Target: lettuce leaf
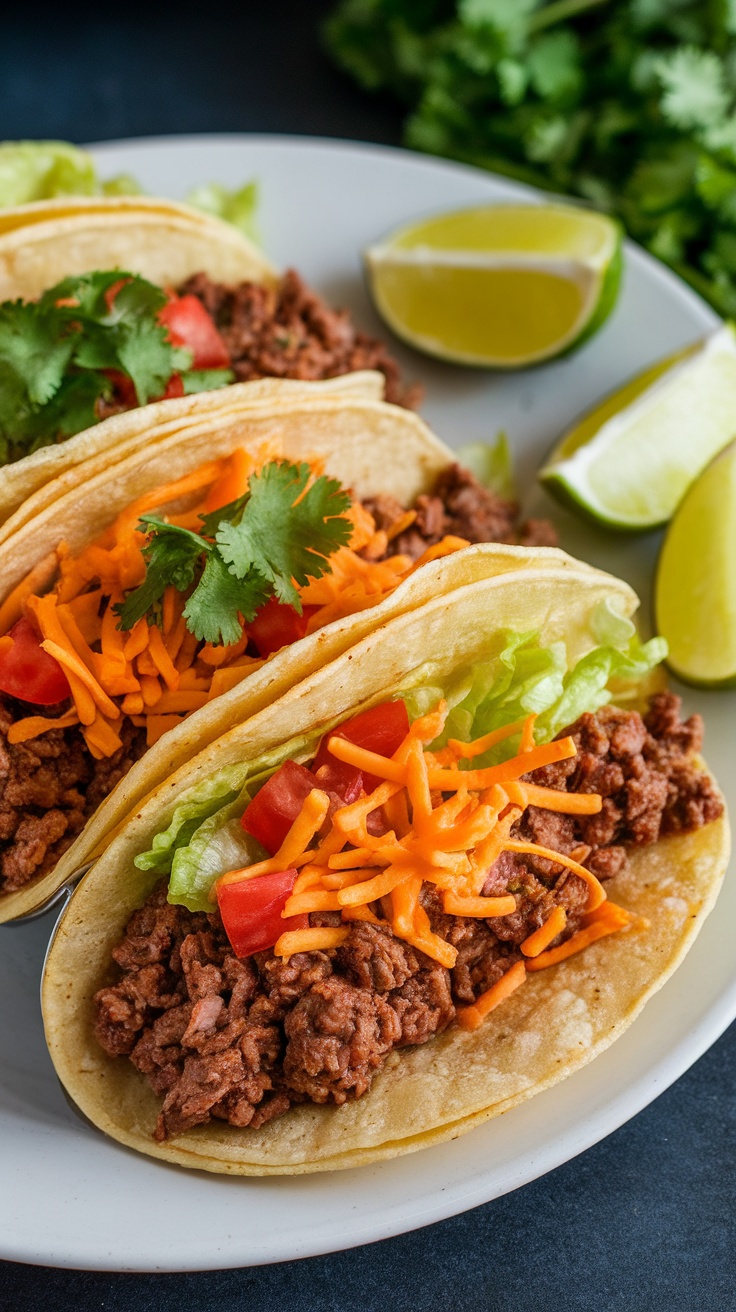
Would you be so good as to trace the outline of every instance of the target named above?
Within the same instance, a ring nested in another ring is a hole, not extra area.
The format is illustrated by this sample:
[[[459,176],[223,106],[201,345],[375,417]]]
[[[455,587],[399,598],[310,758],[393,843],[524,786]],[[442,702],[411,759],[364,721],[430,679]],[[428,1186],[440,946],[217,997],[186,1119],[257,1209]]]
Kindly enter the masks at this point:
[[[90,153],[70,143],[61,141],[8,141],[0,143],[0,208],[64,196],[133,195],[144,194],[143,189],[133,176],[125,174],[103,180],[99,177],[93,157]],[[220,218],[236,227],[253,240],[258,241],[256,218],[258,203],[258,184],[254,180],[232,190],[216,182],[196,187],[187,194],[186,201],[193,207]]]
[[[168,827],[154,836],[150,850],[136,856],[134,863],[139,870],[152,870],[162,874],[170,872],[175,853],[179,848],[187,845],[202,822],[239,796],[243,788],[248,771],[247,764],[238,764],[219,771],[213,776],[185,792],[175,808]]]
[[[99,188],[95,166],[90,154],[69,143],[53,141],[8,141],[0,144],[0,207],[13,206],[50,198],[69,195],[89,196],[98,194]]]
[[[198,826],[186,844],[177,848],[172,857],[168,901],[186,906],[190,911],[212,911],[210,891],[215,880],[229,871],[241,868],[266,858],[269,854],[240,826],[240,819],[252,795],[247,786],[234,801],[213,813]]]
[[[443,747],[449,738],[469,741],[535,713],[538,717],[535,726],[536,743],[548,742],[585,712],[593,712],[612,700],[613,694],[608,685],[613,679],[631,682],[640,680],[665,658],[668,649],[663,638],[654,638],[643,644],[631,622],[609,608],[594,615],[594,632],[610,640],[583,656],[569,672],[564,643],[541,647],[537,632],[519,634],[507,631],[499,635],[500,649],[492,660],[473,666],[456,685],[448,690],[451,708],[442,737],[432,746]],[[477,768],[509,759],[517,752],[519,739],[516,734],[471,763]]]
[[[186,198],[188,204],[225,221],[240,229],[248,237],[258,244],[259,236],[256,216],[259,202],[258,185],[254,180],[239,188],[229,189],[218,183],[205,184],[190,190]]]
[[[457,450],[457,460],[471,470],[481,484],[501,497],[514,500],[515,496],[515,487],[511,455],[507,436],[504,431],[500,431],[493,442],[478,441],[465,444]]]

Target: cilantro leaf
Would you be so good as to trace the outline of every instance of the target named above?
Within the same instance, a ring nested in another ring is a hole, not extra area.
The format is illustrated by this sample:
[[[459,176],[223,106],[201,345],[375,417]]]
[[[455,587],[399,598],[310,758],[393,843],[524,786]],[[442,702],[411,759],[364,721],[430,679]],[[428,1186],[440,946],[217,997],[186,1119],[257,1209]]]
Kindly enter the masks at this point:
[[[199,639],[215,644],[236,642],[242,634],[242,622],[249,623],[272,594],[302,611],[293,578],[301,585],[330,571],[329,556],[351,538],[352,524],[344,517],[351,500],[336,480],[321,476],[307,486],[312,473],[308,464],[295,465],[285,461],[272,461],[251,477],[248,491],[235,501],[202,517],[201,533],[192,532],[152,514],[142,515],[138,527],[151,535],[143,553],[147,567],[145,581],[116,607],[120,629],[129,630],[143,615],[155,620],[167,585],[189,595],[183,613],[189,630]]]
[[[192,359],[191,352],[174,349],[167,340],[167,330],[154,321],[140,319],[134,324],[121,326],[117,347],[117,357],[120,366],[133,380],[138,401],[142,405],[162,394],[170,377],[176,368],[190,366]]]
[[[152,611],[163,596],[166,587],[171,584],[180,592],[185,592],[195,580],[201,555],[213,549],[202,537],[185,529],[168,523],[155,515],[142,515],[140,522],[141,531],[151,531],[151,537],[143,552],[147,567],[146,577],[141,585],[127,596],[124,602],[117,605],[116,610],[120,617],[118,627],[123,630],[130,630],[138,620]]]
[[[193,354],[170,344],[166,328],[159,324],[156,317],[168,298],[160,288],[140,277],[112,270],[65,278],[42,295],[37,303],[9,302],[0,305],[0,459],[15,458],[28,451],[79,431],[99,421],[97,402],[112,395],[112,384],[102,371],[119,371],[132,379],[139,405],[162,395],[173,372],[190,367]]]
[[[118,271],[105,271],[65,279],[41,299],[45,303],[62,299],[74,302],[62,310],[62,314],[81,321],[82,330],[73,361],[79,368],[120,370],[132,379],[140,405],[162,394],[173,371],[191,365],[192,353],[171,346],[166,328],[157,322],[156,316],[168,301],[163,290],[138,275],[122,274]]]
[[[582,73],[579,43],[573,33],[567,30],[558,30],[539,38],[531,47],[527,62],[531,84],[540,97],[550,100],[559,100],[576,94],[582,82]]]
[[[66,374],[58,390],[45,407],[28,417],[24,429],[24,434],[33,438],[31,450],[52,443],[56,436],[69,437],[98,422],[97,403],[101,397],[108,399],[112,394],[112,385],[109,379],[99,372],[86,371]]]
[[[707,128],[723,118],[728,108],[728,99],[723,68],[719,59],[714,53],[685,46],[657,60],[656,70],[664,91],[661,102],[662,112],[667,120],[678,128]]]
[[[200,582],[190,597],[183,613],[189,629],[199,639],[214,644],[231,644],[237,642],[242,634],[241,614],[247,624],[271,596],[271,584],[256,571],[252,571],[243,579],[236,578],[230,571],[218,552],[213,550],[208,556]]]
[[[233,371],[228,369],[209,369],[205,370],[186,370],[181,376],[185,395],[210,390],[214,390],[235,382],[235,375]]]
[[[0,363],[2,367],[4,385],[12,387],[15,394],[23,397],[28,406],[40,406],[46,403],[58,389],[75,348],[75,333],[67,331],[62,315],[58,313],[41,314],[35,305],[18,302],[0,304]]]
[[[303,586],[309,578],[318,578],[330,570],[328,556],[351,538],[352,526],[344,516],[350,505],[350,499],[336,480],[320,475],[305,492],[310,475],[309,464],[294,465],[286,461],[272,461],[251,477],[248,502],[236,523],[223,520],[215,533],[220,554],[234,576],[242,580],[254,568],[270,582],[279,601],[291,604],[301,613],[301,603],[292,579]]]
[[[506,0],[339,0],[324,27],[325,42],[337,63],[366,89],[391,92],[407,106],[404,143],[507,175],[548,190],[570,193],[620,217],[631,235],[674,267],[723,314],[734,314],[736,287],[719,253],[736,224],[736,204],[727,193],[729,178],[717,170],[736,166],[736,0]],[[698,158],[705,152],[712,160],[698,167]]]

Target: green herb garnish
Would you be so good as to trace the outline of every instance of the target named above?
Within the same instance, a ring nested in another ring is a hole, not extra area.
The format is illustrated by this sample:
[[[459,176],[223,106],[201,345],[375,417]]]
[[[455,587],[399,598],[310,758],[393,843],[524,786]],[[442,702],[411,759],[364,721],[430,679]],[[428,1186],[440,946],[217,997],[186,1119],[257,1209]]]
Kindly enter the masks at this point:
[[[232,381],[233,375],[227,370],[191,371],[192,352],[171,345],[167,328],[158,322],[158,314],[167,303],[167,293],[141,277],[116,270],[65,278],[34,303],[6,302],[0,305],[0,461],[12,460],[96,424],[101,417],[100,402],[113,398],[115,374],[128,378],[139,406],[161,396],[174,372],[181,374],[185,392],[208,389]]]
[[[446,0],[343,0],[326,25],[326,42],[337,62],[368,90],[393,92],[412,108],[405,129],[405,142],[414,148],[472,163],[554,191],[570,192],[622,218],[630,234],[671,265],[726,315],[736,315],[736,0]]]
[[[151,536],[144,551],[147,567],[146,579],[115,609],[120,617],[119,629],[128,630],[143,616],[156,623],[165,588],[172,584],[180,593],[190,591],[183,614],[188,628],[198,639],[214,644],[232,644],[241,637],[242,621],[249,622],[272,595],[301,614],[301,604],[297,587],[330,572],[329,556],[349,541],[353,525],[344,517],[352,502],[337,480],[320,475],[307,487],[311,474],[309,464],[272,460],[251,476],[248,492],[234,502],[202,518],[202,533],[194,533],[153,515],[142,516],[139,528]]]

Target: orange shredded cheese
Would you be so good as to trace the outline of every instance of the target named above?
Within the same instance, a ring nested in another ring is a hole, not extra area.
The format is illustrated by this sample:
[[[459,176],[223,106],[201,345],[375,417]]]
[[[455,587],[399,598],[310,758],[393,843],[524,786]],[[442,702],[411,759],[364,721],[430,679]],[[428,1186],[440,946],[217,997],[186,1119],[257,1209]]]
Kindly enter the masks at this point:
[[[265,443],[257,458],[242,449],[205,463],[171,482],[147,491],[124,508],[112,525],[76,554],[63,542],[32,569],[0,606],[0,634],[4,634],[23,613],[33,613],[48,651],[65,667],[79,723],[88,727],[95,724],[98,711],[111,724],[123,716],[136,717],[146,729],[148,745],[211,699],[229,692],[264,663],[247,655],[250,632],[245,623],[239,640],[228,646],[211,646],[190,634],[183,616],[186,597],[168,585],[162,598],[160,626],[140,618],[129,632],[120,631],[118,609],[127,592],[143,583],[146,573],[146,534],[137,529],[141,515],[183,500],[190,508],[168,515],[169,522],[197,531],[203,516],[239,498],[247,490],[250,477],[264,462],[280,456],[276,442]],[[340,547],[330,558],[331,572],[299,588],[302,604],[316,608],[309,618],[308,633],[378,603],[417,567],[409,557],[397,554],[381,561],[389,535],[377,531],[373,516],[358,502],[353,502],[347,516],[354,525],[349,546]],[[118,736],[97,726],[87,740],[95,754],[117,751]],[[447,538],[424,555],[431,559],[464,547],[464,540]],[[28,718],[24,732],[28,738],[45,731],[42,716]],[[311,483],[323,467],[320,459],[311,459]],[[174,698],[195,691],[203,697]],[[405,523],[411,523],[416,512],[406,512]],[[183,683],[188,676],[196,677],[196,685]]]
[[[254,878],[262,874],[282,871],[306,864],[315,854],[309,851],[308,845],[321,827],[331,803],[327,794],[318,789],[312,789],[284,839],[283,843],[274,856],[264,861],[224,875],[220,879],[215,887]]]
[[[542,970],[557,964],[582,950],[601,938],[617,931],[629,923],[632,917],[625,909],[609,903],[605,908],[605,914],[595,913],[591,921],[556,948],[547,951],[527,961],[526,968],[530,971]]]
[[[50,718],[39,716],[30,716],[15,722],[10,726],[7,732],[7,739],[9,743],[14,744],[22,743],[54,729],[62,729],[79,723],[76,709],[72,708],[61,716],[56,718]]]
[[[527,972],[553,964],[628,923],[628,912],[607,905],[603,886],[578,860],[588,849],[569,855],[511,837],[511,831],[527,806],[551,797],[562,800],[561,810],[590,814],[599,808],[600,797],[535,789],[519,781],[529,769],[576,754],[571,737],[535,747],[533,714],[507,730],[520,735],[520,750],[513,759],[487,769],[458,769],[458,763],[488,751],[489,735],[470,744],[448,744],[439,767],[429,746],[443,730],[448,707],[444,702],[414,723],[391,759],[383,757],[334,734],[327,739],[332,755],[377,777],[380,782],[367,794],[329,814],[329,796],[315,787],[309,794],[277,853],[263,862],[221,876],[220,885],[287,869],[300,870],[282,914],[284,918],[315,912],[340,911],[344,926],[284,932],[274,950],[280,956],[339,945],[344,940],[349,922],[389,923],[394,934],[450,970],[456,964],[458,949],[432,927],[423,898],[425,885],[440,891],[445,915],[489,919],[514,915],[518,904],[514,894],[481,895],[490,870],[504,851],[540,856],[580,876],[588,886],[588,909],[582,928],[556,949],[549,946],[567,927],[566,909],[557,904],[543,925],[523,940],[524,961],[513,965],[494,986],[457,1014],[460,1025],[473,1030],[524,981]],[[491,745],[504,739],[495,731]],[[378,813],[382,824],[368,823]]]
[[[521,943],[520,950],[527,957],[536,957],[564,930],[567,920],[567,915],[564,907],[558,904],[553,909],[550,915],[544,923]]]
[[[526,968],[524,962],[517,962],[489,989],[481,995],[474,1004],[459,1009],[457,1013],[457,1022],[463,1028],[471,1031],[477,1029],[491,1012],[525,982]]]
[[[324,950],[340,946],[348,936],[349,929],[340,927],[309,928],[301,930],[287,931],[280,936],[273,948],[274,955],[287,959],[296,953]]]
[[[0,608],[0,634],[5,634],[23,614],[27,599],[50,584],[58,568],[58,557],[55,551],[45,556],[8,595]]]
[[[502,917],[514,913],[516,909],[516,898],[512,895],[502,895],[497,897],[467,896],[459,896],[450,890],[443,894],[443,909],[448,914],[477,918]]]
[[[588,884],[589,890],[588,911],[593,911],[605,901],[607,896],[603,887],[593,873],[580,864],[571,857],[538,844],[507,840],[504,844],[505,850],[521,853],[527,853],[543,857],[560,865],[565,866],[571,870]]]

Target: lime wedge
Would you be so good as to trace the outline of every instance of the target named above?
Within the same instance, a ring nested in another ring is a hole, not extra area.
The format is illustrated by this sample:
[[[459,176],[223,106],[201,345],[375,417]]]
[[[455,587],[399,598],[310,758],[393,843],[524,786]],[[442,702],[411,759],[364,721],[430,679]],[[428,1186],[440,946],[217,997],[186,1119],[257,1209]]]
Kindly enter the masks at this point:
[[[483,207],[436,216],[399,229],[365,252],[367,274],[375,305],[393,331],[416,348],[439,358],[469,365],[513,369],[540,363],[575,348],[596,331],[615,305],[621,274],[621,234],[619,226],[607,217],[570,206],[559,205]]]
[[[668,530],[660,556],[655,587],[655,611],[657,627],[668,643],[670,669],[685,682],[716,687],[736,685],[736,443],[732,443],[710,464],[686,494]]]
[[[720,450],[736,436],[736,337],[732,325],[725,325],[703,343],[654,366],[598,406],[561,439],[538,475],[551,493],[598,522],[620,530],[642,531],[668,522],[691,483]]]

